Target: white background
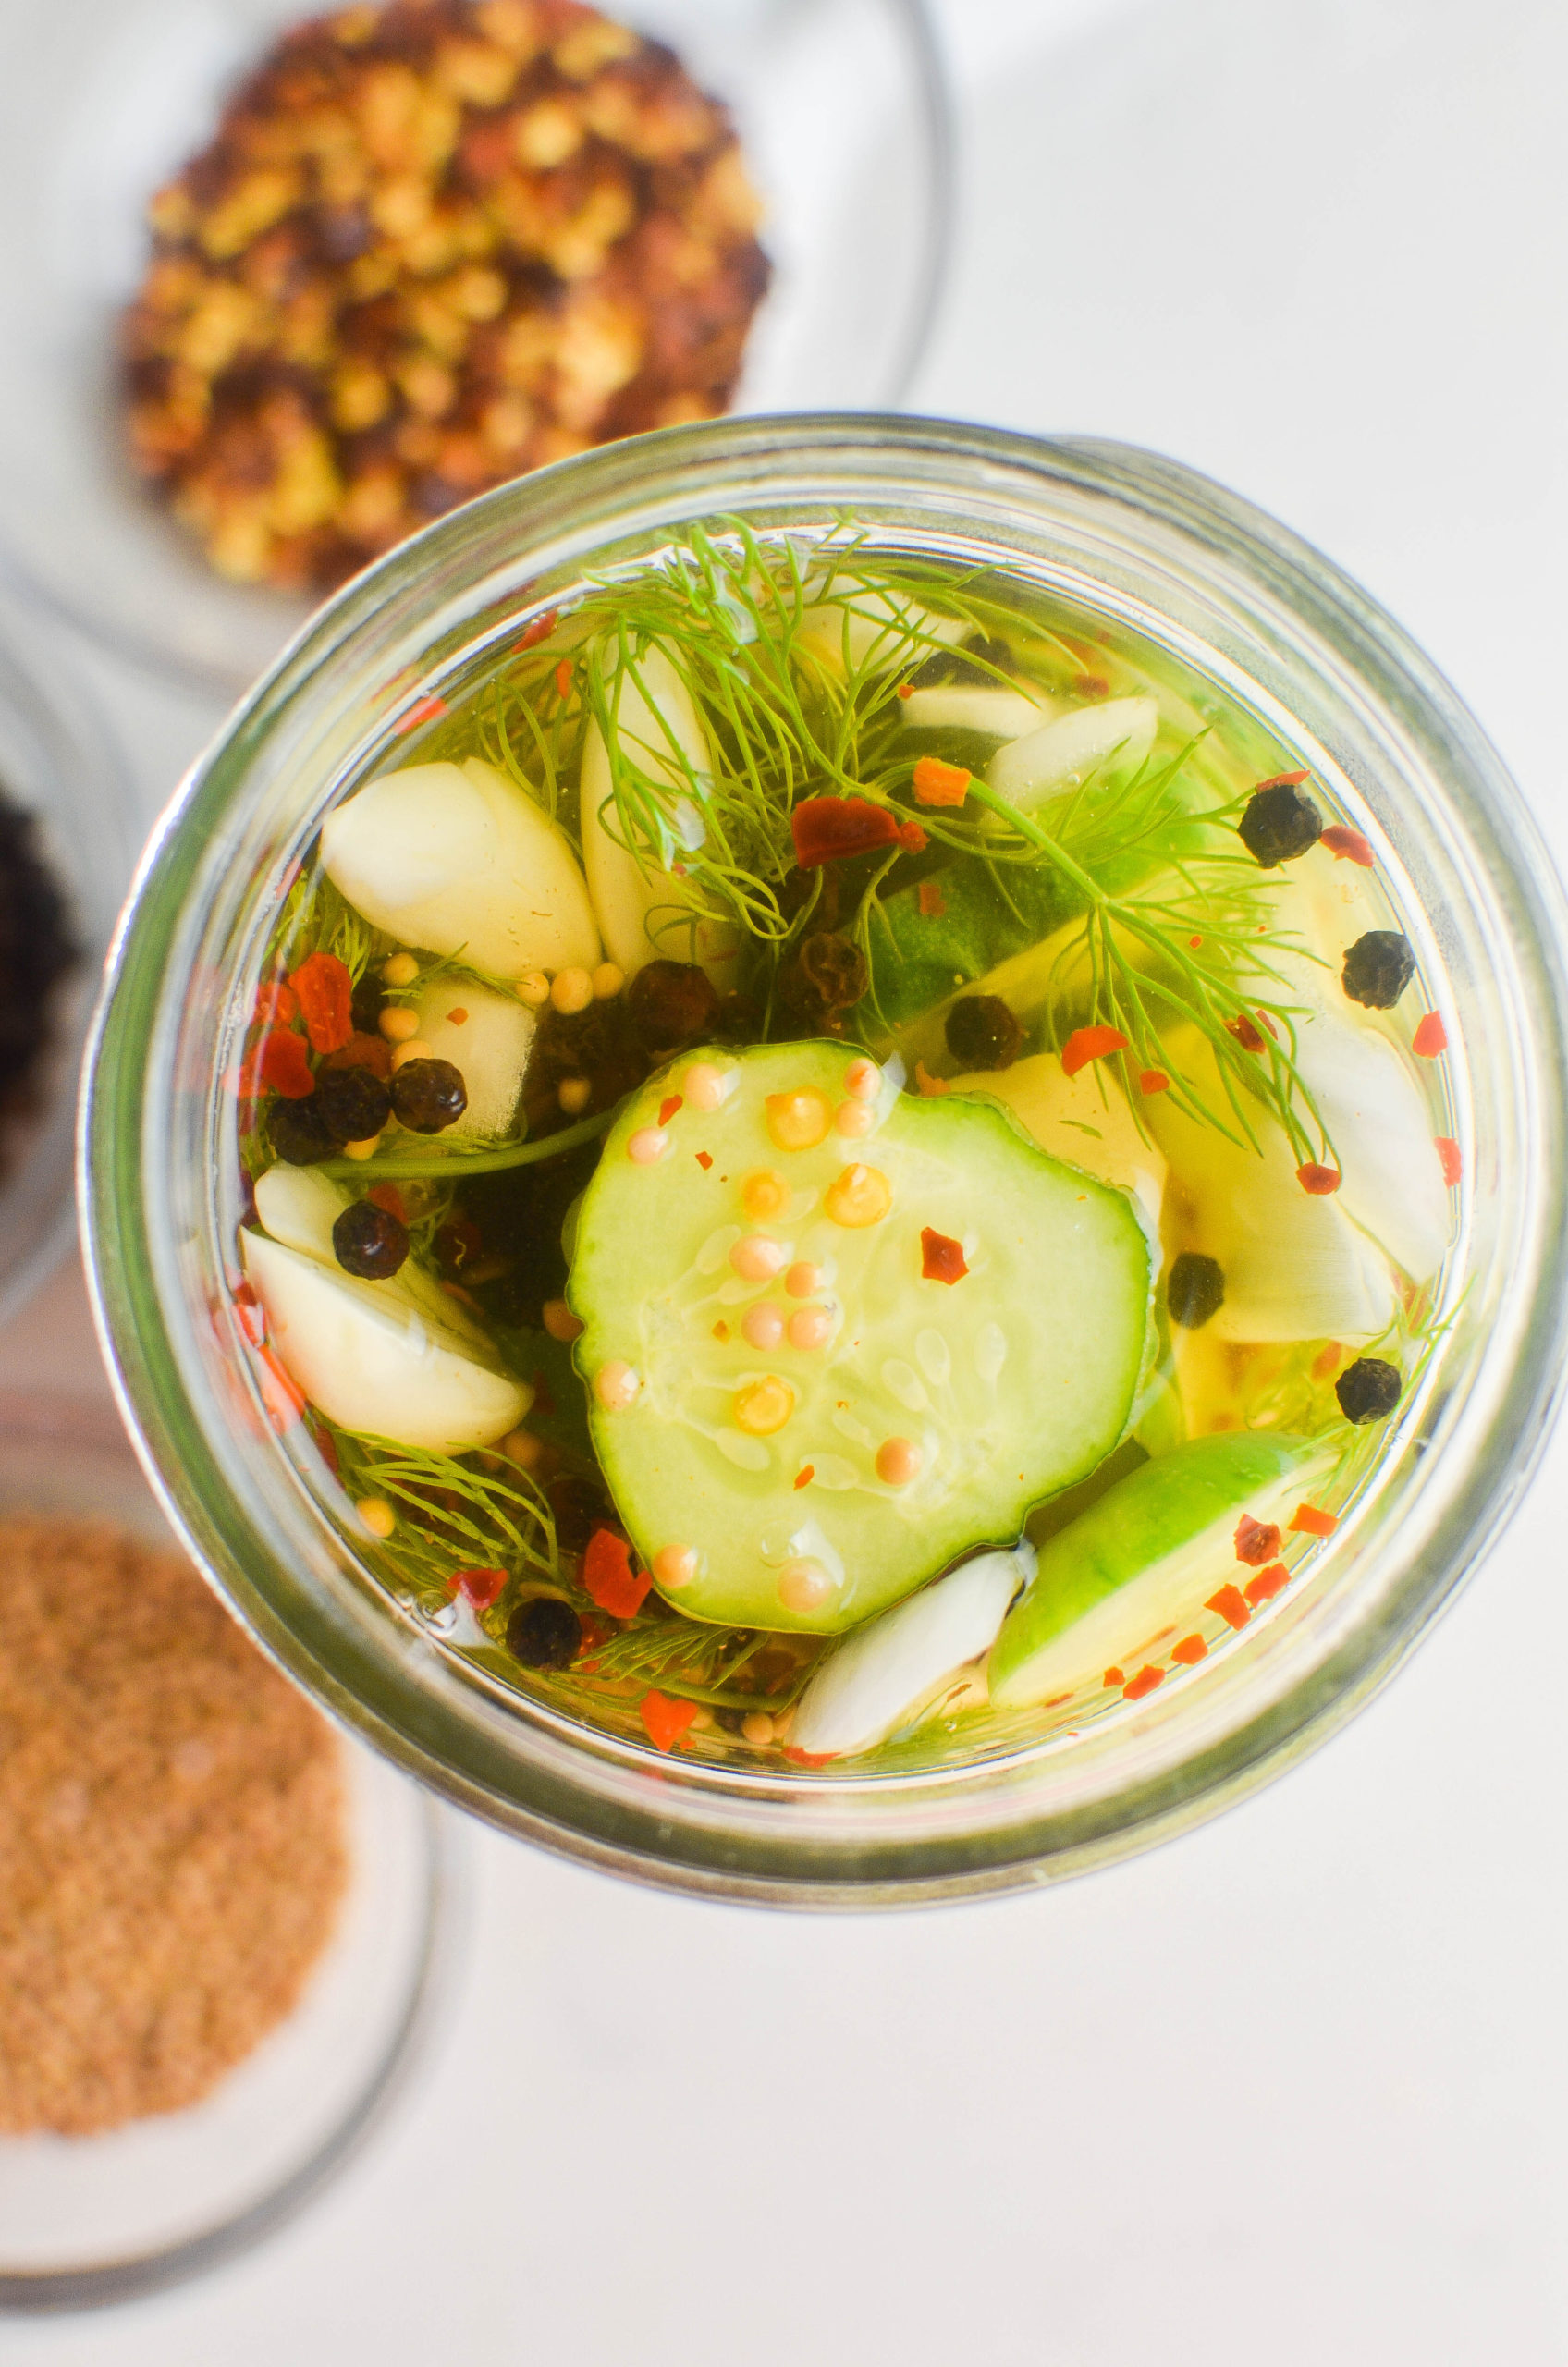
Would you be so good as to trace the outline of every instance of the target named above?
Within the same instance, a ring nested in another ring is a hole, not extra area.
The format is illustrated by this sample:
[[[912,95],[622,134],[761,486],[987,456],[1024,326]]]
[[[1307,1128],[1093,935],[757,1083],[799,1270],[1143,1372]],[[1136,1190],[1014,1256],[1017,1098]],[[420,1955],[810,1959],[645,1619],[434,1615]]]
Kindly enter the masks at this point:
[[[186,2290],[100,2319],[0,2327],[0,2354],[19,2367],[423,2367],[431,2361],[855,2367],[972,2360],[986,2366],[1543,2367],[1568,2358],[1568,1933],[1560,1877],[1568,1812],[1568,1564],[1561,1515],[1568,1457],[1561,1442],[1513,1530],[1439,1631],[1383,1699],[1307,1766],[1217,1824],[1128,1868],[1033,1898],[909,1918],[812,1922],[686,1904],[616,1886],[471,1830],[472,1908],[457,1987],[414,2089],[374,2150],[296,2226],[249,2259]],[[1563,748],[1568,12],[1550,0],[944,0],[949,47],[964,92],[970,158],[957,280],[916,406],[1038,429],[1095,430],[1169,449],[1271,508],[1365,580],[1448,668],[1510,758],[1559,851],[1568,855]],[[139,752],[150,814],[202,727],[199,711],[98,668]],[[69,1281],[0,1350],[0,1366],[87,1381],[91,1354]]]

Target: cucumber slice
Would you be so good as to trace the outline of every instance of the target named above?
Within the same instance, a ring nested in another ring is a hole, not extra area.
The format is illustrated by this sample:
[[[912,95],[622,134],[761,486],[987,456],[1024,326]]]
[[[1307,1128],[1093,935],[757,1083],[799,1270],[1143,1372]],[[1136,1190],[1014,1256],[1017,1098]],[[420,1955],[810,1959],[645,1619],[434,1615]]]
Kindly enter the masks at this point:
[[[590,1391],[594,1446],[633,1542],[660,1585],[692,1616],[773,1628],[837,1633],[900,1600],[976,1545],[1014,1541],[1031,1505],[1092,1471],[1125,1432],[1151,1342],[1151,1246],[1129,1196],[1047,1157],[994,1101],[903,1097],[853,1048],[818,1040],[689,1059],[640,1090],[611,1132],[579,1216],[567,1298],[586,1327],[575,1354]],[[962,1270],[950,1282],[925,1269],[951,1259],[925,1234],[962,1247]]]
[[[1096,1064],[1068,1077],[1057,1054],[1042,1053],[1019,1060],[1005,1071],[968,1073],[952,1079],[949,1091],[990,1094],[1008,1107],[1041,1147],[1060,1159],[1134,1194],[1153,1231],[1158,1231],[1167,1170],[1162,1152],[1141,1135],[1126,1098],[1115,1078],[1102,1075]]]
[[[1233,1432],[1187,1441],[1121,1479],[1085,1514],[1040,1548],[1035,1579],[1003,1624],[989,1661],[990,1699],[1003,1709],[1036,1704],[1145,1650],[1164,1626],[1192,1625],[1208,1596],[1247,1572],[1234,1558],[1234,1533],[1243,1512],[1264,1523],[1280,1518],[1333,1465],[1333,1452],[1320,1442],[1262,1432]]]
[[[990,1552],[970,1559],[916,1595],[857,1630],[815,1672],[801,1700],[791,1735],[792,1747],[813,1756],[844,1755],[866,1750],[914,1719],[961,1669],[988,1650],[1018,1589],[1031,1576],[1036,1561],[1033,1548],[1023,1543],[1010,1551]]]
[[[461,953],[479,969],[509,981],[536,967],[594,966],[600,943],[582,872],[566,837],[518,786],[487,763],[472,759],[416,765],[375,779],[327,816],[321,831],[321,857],[326,874],[355,911],[398,941],[443,954]]]

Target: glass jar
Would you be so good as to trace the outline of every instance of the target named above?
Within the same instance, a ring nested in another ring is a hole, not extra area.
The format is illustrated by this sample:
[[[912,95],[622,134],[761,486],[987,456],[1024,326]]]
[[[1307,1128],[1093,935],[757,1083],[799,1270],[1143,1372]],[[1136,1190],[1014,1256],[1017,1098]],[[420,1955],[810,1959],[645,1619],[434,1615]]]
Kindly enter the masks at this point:
[[[500,489],[399,548],[326,607],[243,705],[182,788],[151,847],[112,966],[85,1101],[82,1186],[99,1318],[125,1409],[168,1510],[199,1560],[262,1642],[321,1699],[418,1776],[505,1828],[605,1868],[693,1891],[797,1906],[893,1904],[1003,1890],[1108,1862],[1210,1814],[1319,1741],[1388,1678],[1499,1531],[1537,1462],[1562,1381],[1567,1270],[1564,905],[1542,843],[1499,758],[1445,680],[1363,592],[1292,535],[1219,488],[1170,462],[1112,444],[1040,441],[938,422],[826,416],[708,424],[606,448]],[[1170,652],[1260,719],[1372,838],[1457,1039],[1442,1073],[1465,1179],[1439,1298],[1447,1325],[1336,1535],[1286,1595],[1186,1679],[1040,1746],[913,1772],[717,1767],[595,1734],[445,1650],[370,1576],[271,1431],[243,1370],[224,1278],[234,1263],[233,1102],[223,1087],[277,896],[331,801],[392,751],[419,701],[459,694],[516,637],[519,611],[568,598],[587,571],[656,551],[683,521],[739,512],[759,528],[816,531],[847,513],[882,547],[995,565]]]

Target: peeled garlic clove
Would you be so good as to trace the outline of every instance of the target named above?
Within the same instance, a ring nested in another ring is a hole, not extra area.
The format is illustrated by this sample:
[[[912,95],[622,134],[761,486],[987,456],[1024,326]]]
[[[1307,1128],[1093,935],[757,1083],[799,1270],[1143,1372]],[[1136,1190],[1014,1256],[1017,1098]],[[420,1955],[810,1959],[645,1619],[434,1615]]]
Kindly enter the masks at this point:
[[[510,980],[533,968],[593,967],[599,959],[598,935],[582,873],[564,834],[522,791],[494,767],[472,757],[462,763],[422,764],[379,777],[333,811],[321,828],[322,861],[327,875],[357,913],[403,943],[447,954],[462,951],[477,968]]]
[[[966,730],[1009,742],[1037,730],[1061,712],[1059,704],[1042,693],[1006,689],[999,685],[946,684],[913,689],[901,703],[905,728],[926,730]]]
[[[1084,779],[1090,772],[1127,775],[1137,771],[1152,749],[1158,723],[1158,704],[1150,697],[1129,697],[1076,709],[1012,742],[997,752],[986,770],[989,786],[1023,811],[1031,811],[1047,798]]]
[[[655,957],[699,962],[721,988],[730,984],[740,940],[729,925],[705,918],[690,924],[682,920],[680,885],[661,865],[658,847],[642,840],[637,851],[620,841],[625,829],[614,796],[609,754],[597,722],[589,722],[582,770],[582,830],[587,883],[608,957],[630,977]],[[694,703],[683,680],[664,652],[650,645],[620,677],[615,698],[616,734],[621,756],[650,782],[674,837],[688,853],[699,851],[706,829],[695,794],[711,779],[711,752]]]
[[[468,1102],[462,1114],[446,1132],[447,1135],[501,1139],[514,1134],[525,1070],[538,1023],[536,1013],[512,998],[461,978],[445,977],[427,988],[417,1003],[418,1038],[433,1057],[451,1062],[462,1074]]]
[[[438,1452],[459,1453],[491,1443],[515,1427],[529,1404],[528,1392],[509,1376],[470,1354],[471,1341],[435,1320],[391,1287],[358,1280],[264,1235],[248,1233],[241,1239],[245,1270],[265,1311],[269,1343],[309,1402],[340,1428]]]
[[[990,1648],[1014,1596],[1034,1574],[1034,1549],[1025,1542],[1012,1550],[986,1552],[962,1564],[919,1593],[851,1633],[813,1675],[802,1699],[790,1735],[791,1747],[811,1755],[839,1755],[865,1750],[916,1716],[930,1698],[962,1669]]]

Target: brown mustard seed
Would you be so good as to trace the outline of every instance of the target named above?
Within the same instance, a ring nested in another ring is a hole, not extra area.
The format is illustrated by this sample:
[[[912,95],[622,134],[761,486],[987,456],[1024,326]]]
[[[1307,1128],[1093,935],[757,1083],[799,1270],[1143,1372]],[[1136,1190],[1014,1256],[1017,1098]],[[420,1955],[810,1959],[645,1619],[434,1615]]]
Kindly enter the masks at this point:
[[[0,1522],[0,2133],[88,2134],[195,2103],[291,2012],[334,1926],[347,1875],[341,1761],[331,1730],[256,1653],[183,1558],[103,1525],[35,1520]]]
[[[230,97],[212,142],[151,201],[152,262],[121,325],[124,379],[133,461],[224,576],[291,589],[328,588],[435,517],[526,470],[625,435],[722,413],[738,379],[745,337],[770,270],[753,234],[759,213],[726,111],[698,89],[671,53],[570,0],[396,0],[297,23]]]

